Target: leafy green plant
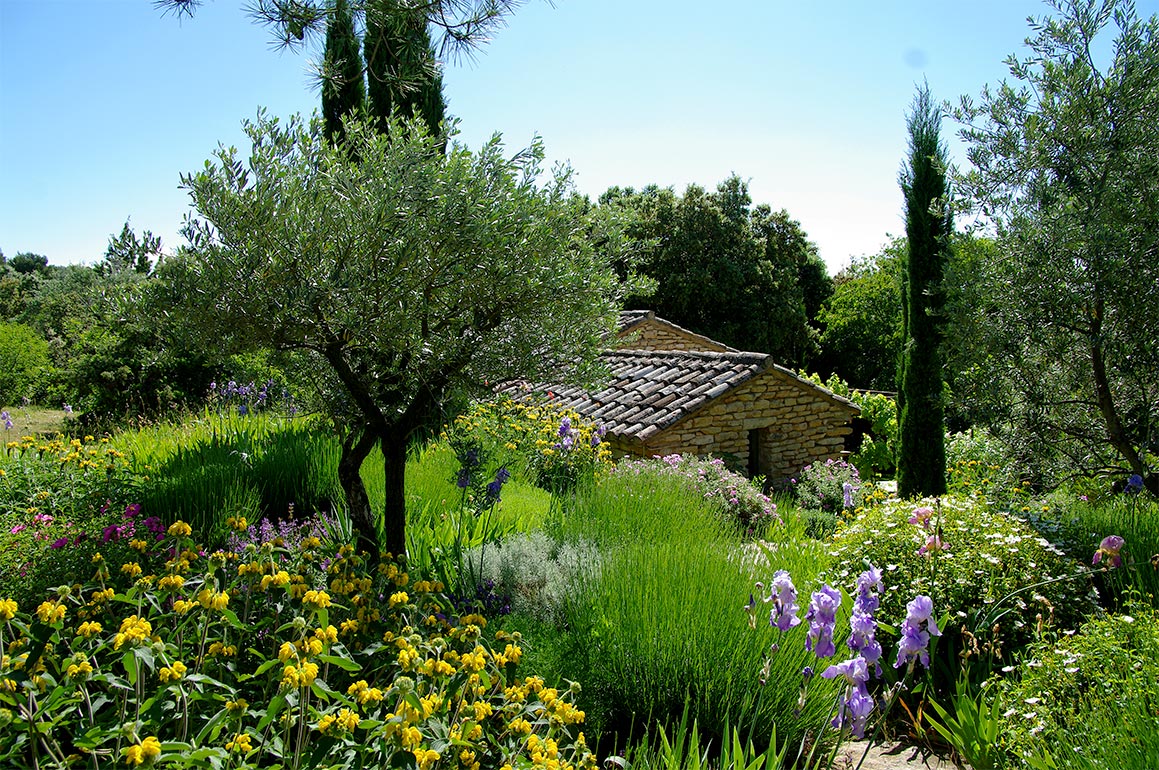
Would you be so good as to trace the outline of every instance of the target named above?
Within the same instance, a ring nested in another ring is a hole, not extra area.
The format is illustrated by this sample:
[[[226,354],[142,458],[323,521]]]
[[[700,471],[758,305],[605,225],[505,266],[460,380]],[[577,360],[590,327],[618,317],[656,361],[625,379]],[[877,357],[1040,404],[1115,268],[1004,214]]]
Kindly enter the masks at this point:
[[[833,561],[825,577],[838,584],[849,580],[868,562],[881,566],[888,583],[931,596],[936,606],[950,613],[952,625],[942,646],[947,656],[937,675],[939,692],[952,689],[958,667],[952,656],[966,645],[979,645],[977,651],[994,664],[1010,661],[1022,645],[1039,635],[1044,628],[1068,629],[1077,627],[1096,606],[1089,571],[1022,522],[980,498],[951,496],[915,504],[894,499],[864,510],[842,525],[831,546]],[[882,599],[883,617],[901,617],[905,606],[901,591],[891,590]]]
[[[865,497],[857,467],[844,460],[831,458],[823,463],[813,463],[804,468],[792,488],[797,498],[798,504],[802,509],[815,509],[830,513],[835,513],[847,509],[851,510],[859,506]]]
[[[0,644],[6,651],[0,666],[0,763],[15,768],[80,764],[183,767],[408,767],[422,770],[451,765],[465,769],[542,764],[550,757],[568,769],[591,770],[596,763],[579,730],[585,715],[573,705],[579,685],[552,687],[536,676],[520,676],[521,638],[496,632],[493,645],[481,637],[488,620],[479,613],[457,614],[437,583],[414,580],[390,559],[375,563],[348,545],[307,535],[294,546],[275,528],[273,539],[245,543],[240,551],[203,553],[186,522],[176,522],[124,564],[94,557],[91,580],[56,591],[34,608],[0,597]]]
[[[998,743],[999,729],[1001,725],[1000,702],[997,697],[991,697],[987,705],[985,686],[975,695],[968,677],[960,675],[951,704],[951,710],[943,707],[935,700],[928,700],[929,705],[937,715],[937,719],[925,712],[925,718],[930,724],[974,770],[993,770],[1001,754]]]
[[[50,365],[48,343],[32,328],[21,324],[0,323],[0,406],[13,406],[26,397],[35,395],[33,391],[36,381]]]

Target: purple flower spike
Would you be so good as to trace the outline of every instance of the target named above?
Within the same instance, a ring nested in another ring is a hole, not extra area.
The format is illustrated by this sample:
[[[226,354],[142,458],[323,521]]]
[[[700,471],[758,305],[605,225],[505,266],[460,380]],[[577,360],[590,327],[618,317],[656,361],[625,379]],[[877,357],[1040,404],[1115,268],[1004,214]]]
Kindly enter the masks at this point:
[[[833,640],[833,633],[836,622],[836,611],[842,600],[840,592],[823,583],[821,588],[812,594],[809,608],[804,619],[810,623],[806,643],[806,650],[814,651],[818,658],[827,658],[833,656],[836,650]]]
[[[931,597],[919,595],[907,604],[907,616],[901,627],[898,655],[894,667],[898,668],[906,664],[913,666],[915,661],[919,661],[925,669],[929,667],[928,645],[931,637],[936,637],[941,635],[933,616],[933,603]]]
[[[770,596],[765,600],[773,602],[774,606],[770,614],[770,625],[775,627],[784,632],[800,624],[801,620],[797,615],[799,608],[797,604],[797,591],[788,572],[784,570],[779,570],[773,576]]]
[[[1099,548],[1095,553],[1092,560],[1092,564],[1099,564],[1104,555],[1108,557],[1112,568],[1118,568],[1121,564],[1121,557],[1120,552],[1126,542],[1121,536],[1113,535],[1109,535],[1102,540]]]
[[[845,679],[846,687],[838,712],[832,723],[834,727],[839,729],[846,725],[850,726],[851,732],[858,738],[863,738],[869,717],[874,706],[874,701],[866,689],[869,676],[866,660],[861,657],[857,657],[832,665],[821,674],[823,678],[832,679],[840,677]]]

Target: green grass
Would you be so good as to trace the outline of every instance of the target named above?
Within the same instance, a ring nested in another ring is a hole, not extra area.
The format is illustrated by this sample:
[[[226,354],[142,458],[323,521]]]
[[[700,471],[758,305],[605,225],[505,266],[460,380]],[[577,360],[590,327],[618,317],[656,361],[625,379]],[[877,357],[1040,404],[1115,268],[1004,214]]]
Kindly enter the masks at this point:
[[[7,406],[2,409],[8,412],[13,423],[13,428],[6,430],[0,424],[0,428],[5,434],[4,442],[18,440],[23,436],[50,436],[66,432],[68,428],[67,415],[63,410],[46,408],[34,406]]]

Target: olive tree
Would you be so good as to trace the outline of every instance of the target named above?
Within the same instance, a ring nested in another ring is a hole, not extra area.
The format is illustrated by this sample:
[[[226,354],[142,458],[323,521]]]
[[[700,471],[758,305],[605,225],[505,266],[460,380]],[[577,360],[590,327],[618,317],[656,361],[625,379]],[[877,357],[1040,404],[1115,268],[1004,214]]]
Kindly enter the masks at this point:
[[[509,157],[497,136],[474,153],[455,142],[444,156],[421,122],[390,122],[384,135],[366,122],[348,119],[343,149],[325,140],[321,121],[295,118],[284,124],[261,115],[245,126],[254,148],[248,164],[224,147],[199,173],[182,176],[197,212],[184,227],[191,246],[169,268],[171,280],[187,311],[208,329],[207,338],[238,348],[263,347],[300,353],[306,363],[301,374],[319,388],[325,407],[345,433],[339,475],[362,544],[401,553],[405,547],[404,472],[408,437],[435,412],[449,388],[483,390],[490,383],[519,377],[584,380],[599,369],[595,359],[616,320],[619,286],[606,252],[596,253],[585,236],[589,223],[585,200],[572,194],[567,171],[557,170],[540,183],[542,150],[538,143]],[[381,542],[358,471],[375,448],[381,451],[387,478]]]
[[[1052,4],[1059,16],[1033,22],[1028,56],[1007,59],[1014,82],[983,90],[977,102],[965,96],[953,114],[962,124],[972,170],[961,179],[959,189],[970,196],[977,212],[992,222],[998,245],[980,267],[977,279],[985,282],[993,374],[1008,383],[1008,411],[1027,437],[1066,456],[1070,471],[1122,472],[1149,476],[1148,451],[1154,461],[1159,416],[1159,21],[1137,19],[1132,4],[1118,0],[1069,0]],[[1106,47],[1103,32],[1115,28],[1114,45]],[[1147,484],[1155,491],[1159,481],[1152,473]]]

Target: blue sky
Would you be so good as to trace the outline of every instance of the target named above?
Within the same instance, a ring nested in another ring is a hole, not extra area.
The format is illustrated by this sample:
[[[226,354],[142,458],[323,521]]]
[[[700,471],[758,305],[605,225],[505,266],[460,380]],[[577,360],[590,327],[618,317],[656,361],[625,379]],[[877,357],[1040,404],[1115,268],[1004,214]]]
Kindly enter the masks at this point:
[[[854,255],[873,253],[903,227],[897,175],[906,145],[904,116],[923,77],[937,99],[957,100],[1007,76],[1003,58],[1022,49],[1028,15],[1043,16],[1050,8],[1036,0],[887,0],[881,3],[746,0],[717,4],[688,0],[530,0],[470,59],[447,62],[445,80],[449,111],[460,119],[460,140],[473,148],[498,130],[513,151],[541,135],[550,160],[571,163],[578,189],[594,197],[611,185],[713,186],[733,172],[748,180],[753,201],[785,209],[800,222],[834,273]],[[178,176],[201,167],[219,143],[242,146],[241,121],[265,107],[273,116],[312,111],[319,104],[309,65],[321,52],[274,51],[269,32],[244,15],[242,0],[207,0],[192,20],[163,15],[147,0],[0,0],[0,249],[9,257],[22,250],[43,253],[55,264],[96,261],[125,221],[160,235],[168,251],[181,244],[180,225],[189,203]],[[948,120],[943,131],[957,159],[964,158]],[[1155,0],[1137,3],[1141,16],[1155,12]]]

